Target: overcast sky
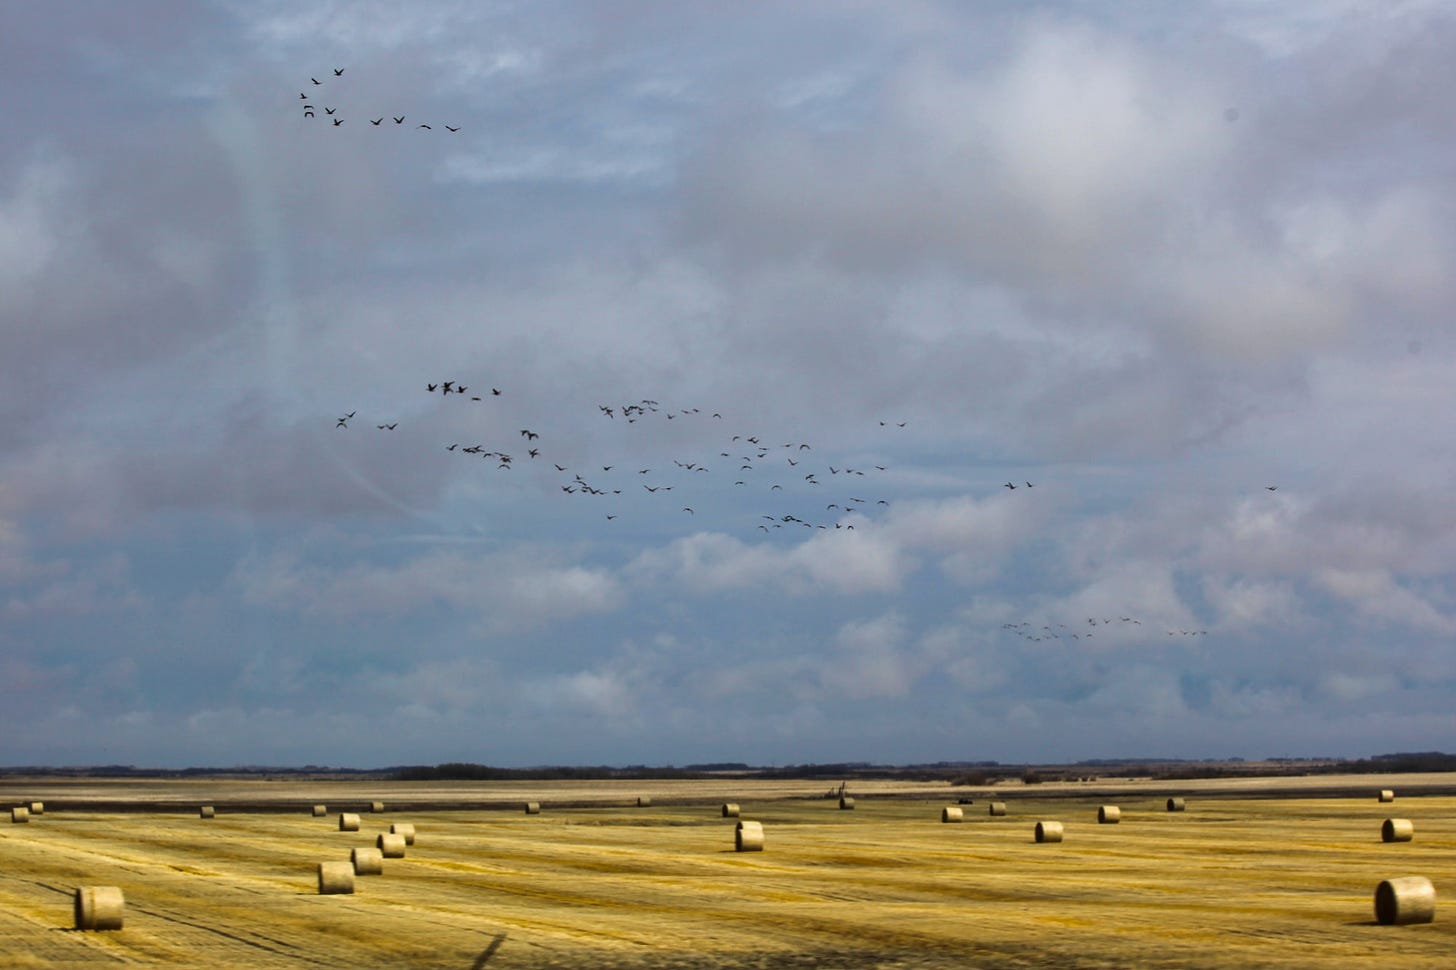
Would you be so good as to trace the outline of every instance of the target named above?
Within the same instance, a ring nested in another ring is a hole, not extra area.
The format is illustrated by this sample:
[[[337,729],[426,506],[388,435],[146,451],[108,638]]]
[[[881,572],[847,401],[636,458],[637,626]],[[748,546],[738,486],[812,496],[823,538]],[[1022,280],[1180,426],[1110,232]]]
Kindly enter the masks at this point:
[[[1167,3],[268,2],[12,3],[0,38],[0,762],[7,764],[679,764],[1339,755],[1456,748],[1456,111],[1456,11],[1446,3],[1379,0]]]

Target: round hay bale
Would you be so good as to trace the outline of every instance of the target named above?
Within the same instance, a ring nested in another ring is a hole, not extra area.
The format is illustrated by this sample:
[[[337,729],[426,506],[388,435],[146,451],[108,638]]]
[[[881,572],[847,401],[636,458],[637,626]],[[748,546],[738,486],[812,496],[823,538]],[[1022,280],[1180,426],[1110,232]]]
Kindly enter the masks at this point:
[[[1006,803],[997,801],[988,803],[988,815],[992,817],[1004,817],[1007,813]]]
[[[1169,797],[1166,802],[1166,810],[1169,812],[1180,812],[1185,811],[1186,807],[1185,799],[1182,797]]]
[[[354,832],[359,831],[361,822],[360,817],[357,813],[340,813],[339,818],[339,831]]]
[[[855,798],[848,796],[841,796],[839,799],[839,810],[853,810],[855,807]]]
[[[740,806],[736,803],[724,803],[721,808],[721,813],[723,818],[736,818],[740,816]]]
[[[327,813],[327,809],[326,805],[321,804],[317,804],[312,807],[311,811],[312,817],[326,817]]]
[[[414,846],[416,834],[415,826],[411,823],[393,823],[390,827],[390,833],[403,836],[406,846]]]
[[[38,816],[44,815],[44,803],[39,801],[35,801],[30,803],[28,807],[31,815]]]
[[[1120,807],[1111,805],[1104,805],[1099,807],[1098,812],[1098,820],[1099,824],[1116,824],[1120,822]]]
[[[215,807],[210,805],[200,807],[199,812],[199,817],[203,819],[210,819],[215,817]]]
[[[735,850],[739,852],[754,851],[763,851],[765,842],[764,834],[761,822],[741,820],[735,826]]]
[[[1386,818],[1382,825],[1382,841],[1387,843],[1396,842],[1410,842],[1413,838],[1413,823],[1408,819]]]
[[[1378,922],[1384,925],[1403,925],[1433,922],[1437,895],[1429,879],[1419,876],[1409,876],[1385,880],[1378,885],[1375,895],[1375,911]]]
[[[942,808],[941,819],[942,823],[954,823],[963,821],[963,811],[960,807],[954,806],[947,806]]]
[[[124,898],[121,888],[113,886],[88,886],[76,888],[74,898],[74,921],[76,930],[119,930],[123,928],[124,908]]]
[[[639,796],[636,801],[637,807],[649,807],[653,800],[647,796]]]
[[[1059,843],[1063,841],[1064,831],[1062,823],[1055,821],[1039,821],[1035,827],[1034,834],[1036,843]]]
[[[322,895],[331,894],[353,894],[355,890],[355,875],[353,862],[331,861],[318,863],[318,893]]]
[[[1393,802],[1395,797],[1393,790],[1385,789],[1378,792],[1378,802],[1383,803]]]
[[[370,805],[370,813],[380,813],[384,812],[384,803],[381,801],[373,801]]]
[[[530,815],[540,814],[541,810],[540,802],[525,802],[524,809],[525,814]]]
[[[382,875],[384,854],[377,848],[360,847],[351,850],[351,863],[354,875]]]
[[[406,853],[406,843],[405,838],[402,834],[390,833],[382,833],[377,836],[376,843],[377,848],[382,852],[384,858],[404,858]]]
[[[27,807],[19,806],[21,807],[13,807],[11,811],[12,823],[17,824],[28,823],[30,820],[30,813]]]

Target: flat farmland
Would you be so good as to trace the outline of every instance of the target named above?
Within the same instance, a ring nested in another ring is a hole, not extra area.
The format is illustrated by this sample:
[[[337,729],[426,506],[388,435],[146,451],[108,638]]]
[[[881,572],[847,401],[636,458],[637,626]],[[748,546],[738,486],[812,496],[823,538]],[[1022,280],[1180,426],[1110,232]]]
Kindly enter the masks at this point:
[[[0,965],[8,967],[675,967],[1449,967],[1456,949],[1456,919],[1439,902],[1435,923],[1397,928],[1375,924],[1371,898],[1380,879],[1426,875],[1440,892],[1456,885],[1456,795],[1416,794],[1416,781],[1385,776],[1340,796],[1311,797],[1301,784],[1260,783],[1253,793],[1188,783],[1186,812],[1165,811],[1163,784],[1104,790],[1021,788],[976,793],[961,824],[941,824],[946,786],[858,785],[854,811],[840,811],[819,782],[548,783],[431,789],[359,784],[171,782],[110,785],[62,788],[51,781],[0,784],[7,806],[44,798],[47,812],[24,825],[0,820]],[[406,858],[386,860],[383,875],[358,877],[356,895],[317,896],[315,866],[368,845],[393,822],[413,822],[419,835]],[[114,932],[73,931],[70,895],[80,885],[119,885],[126,896],[125,928]],[[734,821],[720,816],[719,800],[732,800],[765,828],[765,852],[733,852]],[[384,814],[362,814],[360,832],[339,832],[337,812],[363,809],[372,796],[385,800]],[[1379,827],[1387,816],[1414,822],[1412,843],[1382,844]],[[1039,819],[1064,823],[1064,843],[1035,845],[1032,828]],[[1100,804],[1118,804],[1121,824],[1097,824]],[[500,801],[501,808],[438,808],[448,794],[461,804]],[[1398,801],[1380,805],[1373,796],[1379,787],[1396,788]],[[331,815],[314,819],[301,806],[328,803]],[[1007,816],[992,818],[985,804],[1004,799]],[[198,819],[196,805],[217,804],[217,818]],[[541,800],[539,816],[506,807]],[[632,791],[653,796],[651,806],[630,805]]]

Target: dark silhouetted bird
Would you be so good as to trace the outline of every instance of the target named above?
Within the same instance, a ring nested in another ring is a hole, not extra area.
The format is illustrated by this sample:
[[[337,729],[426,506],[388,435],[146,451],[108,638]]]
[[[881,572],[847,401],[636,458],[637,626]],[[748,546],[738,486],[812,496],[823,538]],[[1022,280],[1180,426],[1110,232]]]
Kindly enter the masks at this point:
[[[333,119],[333,126],[341,126],[343,123],[343,119]]]
[[[344,72],[344,68],[337,68],[333,70],[334,77],[341,76]]]
[[[380,119],[370,121],[371,125],[377,126],[381,125],[383,120],[382,116]]]
[[[405,121],[405,116],[401,116],[395,117],[391,116],[396,124],[401,124]]]
[[[451,132],[458,132],[459,127],[453,127],[446,125],[446,129]]]

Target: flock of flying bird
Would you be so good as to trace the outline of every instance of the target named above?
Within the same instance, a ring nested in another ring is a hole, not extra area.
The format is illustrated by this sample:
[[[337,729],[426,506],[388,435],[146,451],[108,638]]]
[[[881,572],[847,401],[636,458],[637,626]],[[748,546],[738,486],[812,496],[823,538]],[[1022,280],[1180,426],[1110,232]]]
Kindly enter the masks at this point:
[[[781,529],[854,530],[854,515],[869,517],[877,508],[890,506],[887,498],[870,499],[850,492],[871,492],[866,486],[888,470],[886,465],[872,463],[863,468],[821,460],[810,443],[794,441],[771,443],[764,435],[739,433],[724,436],[715,457],[688,456],[671,459],[671,466],[639,467],[618,462],[565,464],[546,454],[541,431],[524,427],[505,432],[515,444],[509,449],[459,441],[442,444],[444,452],[494,463],[495,470],[508,472],[523,464],[555,472],[561,494],[604,501],[606,521],[617,521],[632,504],[630,496],[650,495],[662,499],[689,493],[703,497],[702,485],[733,481],[730,487],[774,501],[778,508],[766,505],[752,513],[755,528],[767,533]],[[1108,626],[1140,634],[1143,621],[1133,616],[1087,617],[1085,624],[1023,622],[1002,624],[1002,630],[1031,642],[1091,640]],[[699,408],[669,408],[650,398],[629,403],[597,405],[601,419],[633,425],[646,421],[677,421],[713,425],[724,420],[721,412],[704,412]],[[454,379],[425,383],[425,392],[475,404],[502,397],[499,387],[477,388]],[[816,515],[800,508],[807,498],[831,498]],[[1203,637],[1208,630],[1165,629],[1167,637]],[[336,418],[336,429],[348,429],[357,412],[351,411]],[[374,423],[376,431],[392,432],[400,425],[398,421]],[[695,517],[698,508],[688,503],[672,514]],[[881,429],[904,429],[907,422],[881,421]],[[1004,482],[1005,489],[1034,488],[1035,483]]]
[[[446,453],[491,462],[497,471],[508,472],[528,462],[555,472],[562,495],[606,500],[602,513],[607,521],[616,521],[631,504],[621,497],[648,495],[661,499],[687,496],[676,515],[696,516],[706,486],[729,482],[728,488],[774,500],[753,513],[756,528],[766,533],[781,529],[854,530],[854,514],[868,517],[875,509],[890,506],[887,498],[875,497],[869,483],[889,470],[886,465],[869,462],[860,467],[836,461],[821,461],[812,444],[796,440],[771,444],[766,434],[723,434],[713,456],[693,454],[671,459],[671,465],[638,462],[630,467],[620,460],[569,465],[546,453],[541,432],[527,426],[509,433],[514,444],[455,441],[441,444]],[[705,412],[700,408],[668,408],[652,398],[631,402],[596,406],[601,420],[631,425],[652,421],[717,424],[723,420],[722,412]],[[451,379],[425,383],[425,392],[476,404],[501,397],[501,389],[492,387],[476,391],[476,386]],[[336,418],[336,429],[348,429],[357,412],[353,411]],[[395,431],[399,421],[375,422],[376,431]],[[904,429],[908,422],[880,421],[882,429]]]
[[[311,97],[309,91],[301,91],[299,95],[304,119],[316,118],[320,109],[319,103],[324,99]],[[342,127],[346,119],[338,115],[338,106],[323,105],[321,109],[324,113],[324,119],[332,121],[332,127]],[[383,126],[386,120],[391,120],[395,126],[403,126],[406,120],[406,115],[395,116],[391,113],[372,119],[366,117],[370,125],[377,127]],[[345,68],[333,68],[331,76],[326,75],[326,81],[330,82],[345,75]],[[310,86],[321,89],[326,83],[314,77],[309,77]],[[419,123],[413,126],[417,129],[433,130],[433,126],[427,123]],[[447,131],[453,133],[460,131],[460,126],[447,125],[441,126]],[[314,94],[322,94],[320,90]]]
[[[1037,642],[1062,639],[1078,640],[1094,638],[1094,629],[1099,626],[1126,625],[1143,626],[1142,621],[1131,616],[1121,616],[1115,619],[1088,617],[1086,621],[1088,628],[1073,633],[1075,628],[1064,623],[1044,624],[1038,628],[1032,621],[1024,621],[1017,623],[1002,623],[1002,629],[1029,641]],[[1208,630],[1166,629],[1167,636],[1207,636]]]

